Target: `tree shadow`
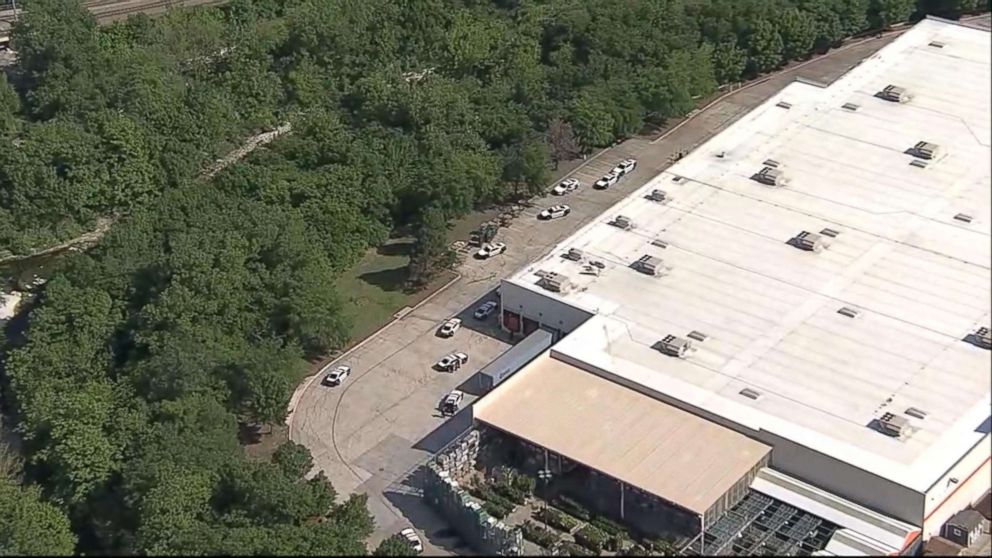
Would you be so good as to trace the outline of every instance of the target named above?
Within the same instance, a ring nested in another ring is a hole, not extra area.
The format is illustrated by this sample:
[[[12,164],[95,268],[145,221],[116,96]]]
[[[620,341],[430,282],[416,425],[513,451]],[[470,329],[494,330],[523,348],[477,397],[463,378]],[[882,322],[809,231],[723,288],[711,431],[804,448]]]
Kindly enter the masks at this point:
[[[374,286],[384,291],[391,292],[405,290],[409,273],[407,266],[403,266],[394,268],[360,274],[358,278],[369,285]]]
[[[413,241],[408,239],[399,239],[395,240],[391,240],[379,246],[376,250],[377,254],[383,256],[410,256],[413,246]]]

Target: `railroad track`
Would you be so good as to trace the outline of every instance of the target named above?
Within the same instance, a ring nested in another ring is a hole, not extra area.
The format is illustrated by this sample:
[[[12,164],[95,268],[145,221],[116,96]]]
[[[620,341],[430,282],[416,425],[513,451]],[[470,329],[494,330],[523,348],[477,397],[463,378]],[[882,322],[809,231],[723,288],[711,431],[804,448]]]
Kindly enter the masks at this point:
[[[123,19],[133,14],[142,13],[153,15],[165,12],[168,8],[182,7],[216,6],[224,3],[228,0],[89,0],[82,3],[88,8],[100,24],[106,24]],[[15,21],[13,10],[7,9],[0,12],[0,22],[11,24]],[[20,14],[24,10],[18,10]]]

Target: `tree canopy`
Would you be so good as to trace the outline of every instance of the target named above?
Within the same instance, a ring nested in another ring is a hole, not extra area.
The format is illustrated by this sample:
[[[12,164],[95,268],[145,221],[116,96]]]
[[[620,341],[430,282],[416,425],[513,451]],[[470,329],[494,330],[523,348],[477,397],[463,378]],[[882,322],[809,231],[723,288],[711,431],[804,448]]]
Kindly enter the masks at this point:
[[[99,219],[114,218],[116,224],[93,250],[69,256],[33,308],[23,340],[3,349],[4,392],[24,441],[27,481],[0,482],[0,553],[52,552],[346,555],[367,553],[363,541],[374,529],[361,496],[336,505],[334,490],[322,475],[305,480],[313,461],[302,446],[283,445],[270,462],[248,461],[237,441],[238,424],[279,423],[311,357],[342,347],[350,333],[335,278],[399,227],[412,226],[417,238],[410,278],[420,284],[449,259],[445,232],[448,221],[486,204],[527,196],[545,187],[555,164],[684,114],[723,83],[737,82],[830,47],[852,34],[928,12],[948,16],[989,7],[981,0],[490,0],[233,0],[222,7],[171,11],[159,18],[137,16],[101,29],[77,0],[24,0],[25,11],[11,32],[19,63],[0,88],[0,256],[33,252],[89,230]],[[207,180],[202,171],[253,135],[290,122],[294,131]]]

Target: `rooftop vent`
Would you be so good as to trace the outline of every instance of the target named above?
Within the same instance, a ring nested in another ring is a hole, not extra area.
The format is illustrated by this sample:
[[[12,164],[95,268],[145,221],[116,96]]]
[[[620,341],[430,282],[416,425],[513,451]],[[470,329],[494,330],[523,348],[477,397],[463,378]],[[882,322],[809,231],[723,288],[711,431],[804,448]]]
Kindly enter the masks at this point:
[[[694,330],[687,335],[688,338],[701,342],[705,341],[708,337],[707,335],[701,332]]]
[[[546,289],[553,292],[562,293],[566,292],[570,288],[571,284],[567,276],[554,272],[546,272],[537,284]]]
[[[601,274],[602,268],[591,264],[586,264],[582,266],[580,274],[587,275],[591,275],[597,277]]]
[[[941,150],[939,145],[924,141],[920,141],[913,146],[910,150],[910,154],[916,157],[927,160],[931,160],[939,156]]]
[[[945,45],[945,43],[938,41],[932,41],[927,45],[934,48],[942,49]]]
[[[761,397],[761,393],[757,391],[750,388],[745,388],[739,392],[739,394],[750,399],[755,400]]]
[[[621,215],[617,215],[614,220],[609,223],[616,227],[620,228],[624,230],[631,230],[635,228],[634,224],[628,217]]]
[[[786,109],[790,109],[792,105],[789,103],[785,101],[781,101],[776,104],[776,107]]]
[[[668,248],[668,242],[665,241],[660,239],[653,239],[650,244],[657,247],[664,249]]]
[[[954,216],[955,221],[956,220],[961,221],[965,223],[971,223],[973,219],[971,215],[966,214],[962,213],[960,213]]]
[[[910,97],[904,88],[893,85],[887,85],[884,89],[877,94],[877,96],[885,100],[893,102],[904,103],[909,101]]]
[[[910,166],[912,166],[923,169],[927,168],[928,164],[928,162],[924,160],[920,159],[914,159],[909,162]]]
[[[891,436],[898,437],[902,435],[909,423],[907,418],[889,412],[885,412],[878,420],[878,424],[881,431],[886,434]]]
[[[796,248],[807,251],[813,251],[818,252],[824,248],[824,244],[820,234],[813,233],[806,231],[802,231],[790,241]]]
[[[551,273],[540,269],[534,272],[535,273],[533,274],[542,279]]]
[[[655,344],[654,348],[667,355],[679,358],[683,358],[691,346],[691,341],[674,335],[666,335],[663,339]]]
[[[766,165],[763,169],[751,177],[754,180],[760,183],[772,186],[779,186],[784,185],[784,176],[781,170]]]
[[[581,261],[584,256],[584,252],[577,248],[570,248],[567,253],[562,256],[568,260],[575,261]]]
[[[845,306],[839,309],[837,313],[850,318],[857,318],[860,314],[860,310]]]
[[[669,201],[668,194],[664,190],[658,189],[653,189],[647,197],[649,200],[662,203]]]
[[[916,418],[921,419],[925,419],[928,413],[925,411],[915,407],[909,407],[905,412],[906,415]]]
[[[988,350],[992,349],[992,336],[990,336],[990,329],[986,327],[980,327],[966,338],[969,342],[978,347]]]
[[[766,159],[763,164],[768,167],[777,168],[780,164],[779,162],[773,159]]]
[[[856,111],[859,109],[859,105],[852,103],[849,102],[842,105],[842,108],[849,111]]]
[[[684,179],[684,177],[680,176],[675,176],[672,178],[672,182],[675,183],[681,183]]]
[[[837,237],[840,233],[839,231],[829,228],[825,228],[820,231],[821,235],[833,238]]]
[[[633,266],[636,270],[649,275],[655,276],[660,275],[663,270],[663,260],[655,256],[647,255],[643,255],[635,262]]]

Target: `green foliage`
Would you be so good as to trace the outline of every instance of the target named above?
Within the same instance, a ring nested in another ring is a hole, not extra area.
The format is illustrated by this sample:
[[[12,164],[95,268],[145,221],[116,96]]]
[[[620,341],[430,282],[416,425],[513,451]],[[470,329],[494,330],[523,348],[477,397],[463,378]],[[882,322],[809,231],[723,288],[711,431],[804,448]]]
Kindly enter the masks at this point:
[[[423,212],[418,221],[409,267],[409,281],[414,285],[422,285],[430,281],[438,271],[451,263],[451,253],[446,240],[447,227],[446,222],[440,209],[435,206],[428,206]]]
[[[308,473],[313,466],[313,460],[308,449],[300,444],[292,441],[287,441],[280,446],[273,455],[273,462],[282,468],[283,472],[288,476],[292,478],[301,478]]]
[[[569,532],[579,525],[579,521],[573,517],[565,513],[550,507],[541,510],[538,514],[538,518],[545,523],[555,528],[565,532]]]
[[[576,532],[574,536],[577,543],[597,554],[602,551],[608,540],[608,535],[599,529],[592,525],[587,525]]]
[[[560,495],[555,499],[554,504],[566,512],[584,521],[588,521],[592,519],[592,514],[581,504],[572,498],[564,495]]]
[[[524,538],[544,548],[549,549],[553,547],[560,539],[553,531],[538,525],[532,521],[528,520],[522,525],[522,531]]]
[[[73,554],[76,538],[70,529],[69,521],[65,514],[55,506],[42,500],[38,487],[20,487],[12,479],[0,478],[0,555],[43,556],[69,556]]]
[[[483,503],[483,509],[488,513],[497,519],[501,520],[503,519],[512,512],[513,508],[490,501],[488,501]]]
[[[568,556],[587,556],[595,554],[578,544],[567,541],[561,543],[558,549],[558,554]]]
[[[383,540],[373,552],[372,556],[416,556],[417,554],[413,547],[401,535],[394,535]]]
[[[627,529],[623,526],[603,516],[596,516],[591,522],[591,524],[610,535],[626,536],[628,533]]]

